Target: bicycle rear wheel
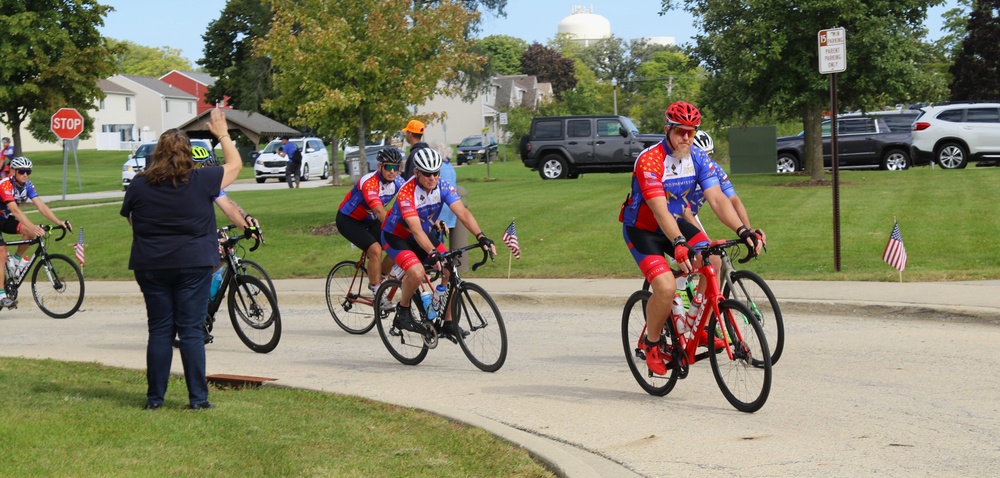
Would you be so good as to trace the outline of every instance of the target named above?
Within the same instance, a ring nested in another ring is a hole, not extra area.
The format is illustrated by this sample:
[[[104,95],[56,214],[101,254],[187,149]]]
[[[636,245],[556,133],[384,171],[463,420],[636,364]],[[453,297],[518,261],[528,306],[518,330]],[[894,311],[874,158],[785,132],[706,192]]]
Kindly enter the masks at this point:
[[[506,330],[501,314],[494,300],[480,285],[464,282],[456,290],[457,292],[452,300],[452,320],[462,329],[456,334],[463,352],[476,367],[485,372],[495,372],[503,366],[507,355],[508,345]]]
[[[365,334],[375,326],[376,318],[372,310],[373,299],[369,296],[370,292],[368,286],[367,272],[364,267],[359,267],[357,262],[346,260],[335,265],[328,274],[326,285],[326,301],[331,315],[337,324],[345,331],[352,334]]]
[[[274,284],[269,275],[260,264],[250,260],[240,259],[239,264],[241,265],[236,275],[248,275],[256,278],[268,286],[269,290],[277,305],[278,298]]]
[[[401,282],[395,279],[390,279],[383,282],[377,291],[375,297],[375,303],[381,303],[383,297],[391,303],[392,307],[388,309],[376,309],[376,325],[382,341],[390,354],[400,362],[407,365],[417,365],[427,356],[428,348],[422,334],[395,327],[393,323],[395,316],[395,311],[402,295]],[[429,325],[429,322],[421,320],[419,306],[422,302],[416,292],[410,300],[410,309],[412,316],[423,324]]]
[[[84,281],[81,270],[69,257],[59,254],[48,254],[38,260],[38,264],[34,268],[31,279],[31,287],[34,300],[43,313],[54,318],[66,318],[74,314],[81,307],[85,291]]]
[[[642,389],[651,395],[663,396],[669,393],[675,385],[679,375],[677,367],[668,364],[667,375],[663,376],[653,374],[647,367],[644,349],[640,346],[646,335],[646,305],[652,293],[641,290],[633,293],[628,299],[625,306],[622,319],[622,341],[627,363],[635,379]],[[662,335],[666,343],[665,355],[669,357],[674,349],[679,347],[673,329],[668,320]]]
[[[272,295],[266,285],[255,277],[244,275],[234,276],[234,281],[230,289],[228,298],[229,314],[236,333],[244,344],[253,351],[259,353],[268,353],[276,347],[280,339],[281,331],[281,324],[280,313]]]
[[[772,365],[776,364],[783,351],[784,338],[783,319],[777,300],[771,290],[761,277],[752,271],[744,270],[737,270],[730,276],[733,283],[732,291],[727,283],[722,294],[727,298],[732,298],[744,303],[759,321],[766,338],[770,351]]]
[[[708,347],[712,370],[721,391],[728,401],[738,410],[751,413],[760,409],[766,401],[770,390],[772,367],[767,343],[762,329],[752,312],[743,303],[733,299],[728,299],[719,303],[721,318],[713,316],[708,327],[709,334]],[[716,331],[714,336],[723,340],[714,340],[712,331]],[[728,354],[731,348],[732,357]],[[727,349],[726,344],[732,344]]]

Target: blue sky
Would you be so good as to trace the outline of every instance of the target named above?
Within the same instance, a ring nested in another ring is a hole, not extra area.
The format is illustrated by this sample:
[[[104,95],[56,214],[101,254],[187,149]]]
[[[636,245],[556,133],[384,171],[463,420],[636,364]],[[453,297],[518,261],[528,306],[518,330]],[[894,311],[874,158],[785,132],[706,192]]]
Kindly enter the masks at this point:
[[[593,13],[603,16],[610,21],[612,32],[615,36],[626,39],[655,36],[673,36],[678,44],[689,43],[696,32],[690,15],[682,11],[675,11],[666,16],[657,15],[661,0],[509,0],[506,19],[487,15],[482,19],[483,35],[504,34],[543,44],[555,36],[559,21],[568,16],[575,5],[593,9]],[[99,0],[103,4],[113,6],[116,11],[109,14],[101,31],[106,36],[120,40],[128,40],[144,46],[177,48],[193,62],[202,57],[203,51],[202,37],[210,21],[217,19],[226,4],[226,0],[173,0],[166,2],[159,0]],[[941,14],[956,4],[956,0],[948,0],[945,6],[933,8],[929,13],[927,23],[931,40],[941,37]]]

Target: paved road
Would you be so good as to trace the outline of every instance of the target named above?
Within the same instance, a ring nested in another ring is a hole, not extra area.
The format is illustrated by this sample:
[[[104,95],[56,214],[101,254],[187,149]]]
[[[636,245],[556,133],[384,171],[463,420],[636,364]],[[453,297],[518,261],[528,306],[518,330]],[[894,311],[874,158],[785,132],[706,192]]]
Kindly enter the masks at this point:
[[[285,331],[276,351],[262,356],[245,349],[225,320],[218,324],[215,343],[209,346],[209,373],[228,373],[278,378],[278,384],[361,396],[430,410],[481,426],[525,445],[570,476],[859,476],[996,476],[1000,423],[1000,382],[995,381],[993,344],[1000,340],[1000,330],[986,312],[996,301],[997,282],[968,283],[954,295],[992,293],[968,315],[953,312],[913,319],[925,304],[916,296],[913,307],[895,308],[872,304],[833,316],[814,309],[816,304],[796,305],[795,295],[823,296],[840,287],[849,291],[858,284],[776,283],[774,288],[789,304],[786,320],[787,342],[767,404],[756,414],[737,413],[720,393],[707,363],[698,363],[667,397],[647,396],[634,382],[625,363],[619,337],[622,296],[613,301],[589,290],[598,286],[611,296],[632,285],[624,281],[525,281],[479,280],[496,293],[508,327],[511,345],[507,362],[501,371],[490,375],[473,368],[456,345],[443,344],[416,368],[399,365],[385,350],[375,332],[357,337],[338,330],[322,303],[322,281],[277,281]],[[68,320],[45,319],[32,303],[0,314],[0,355],[97,362],[136,369],[144,368],[145,314],[132,283],[90,283],[84,310]],[[865,287],[871,295],[890,296],[891,283]],[[136,406],[142,402],[142,390],[136,390]]]

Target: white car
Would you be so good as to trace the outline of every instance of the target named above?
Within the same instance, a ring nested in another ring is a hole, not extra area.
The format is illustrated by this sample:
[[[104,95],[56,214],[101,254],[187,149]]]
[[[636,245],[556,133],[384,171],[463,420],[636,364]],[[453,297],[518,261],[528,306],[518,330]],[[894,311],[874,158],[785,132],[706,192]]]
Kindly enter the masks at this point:
[[[134,152],[129,155],[127,160],[122,167],[122,188],[126,189],[136,174],[144,170],[146,166],[146,158],[150,156],[155,148],[156,141],[141,144]],[[207,140],[197,139],[191,139],[191,143],[192,147],[203,147],[210,155],[215,156],[215,152],[211,145]]]
[[[923,158],[941,165],[945,169],[965,168],[969,161],[1000,160],[1000,102],[958,102],[948,104],[920,108],[922,113],[913,125],[912,138],[912,150],[914,158]]]
[[[318,174],[321,179],[328,179],[330,172],[329,154],[323,140],[313,137],[295,138],[288,140],[302,150],[303,159],[300,173],[302,182],[309,180],[312,174]],[[274,140],[267,144],[263,150],[258,153],[253,153],[255,178],[258,183],[263,183],[268,178],[275,178],[281,181],[285,181],[287,158],[280,156],[277,152],[282,145],[281,140]]]

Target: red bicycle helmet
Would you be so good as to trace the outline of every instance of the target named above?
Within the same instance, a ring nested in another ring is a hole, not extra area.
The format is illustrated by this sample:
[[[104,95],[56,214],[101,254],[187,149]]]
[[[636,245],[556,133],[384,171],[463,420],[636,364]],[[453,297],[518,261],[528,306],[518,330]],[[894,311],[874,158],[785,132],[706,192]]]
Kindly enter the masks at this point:
[[[696,128],[700,126],[701,120],[701,113],[697,108],[689,103],[682,101],[677,101],[669,106],[665,112],[665,121],[667,126],[682,126]]]

